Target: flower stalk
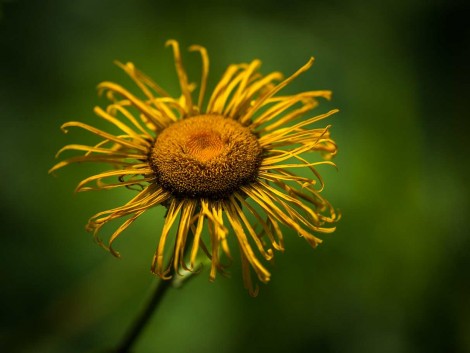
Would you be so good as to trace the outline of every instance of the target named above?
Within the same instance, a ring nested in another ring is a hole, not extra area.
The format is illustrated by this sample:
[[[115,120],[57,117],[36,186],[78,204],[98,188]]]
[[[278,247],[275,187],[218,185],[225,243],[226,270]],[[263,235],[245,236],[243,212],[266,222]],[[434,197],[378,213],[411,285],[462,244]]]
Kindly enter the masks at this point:
[[[159,280],[159,281],[152,296],[140,314],[136,319],[118,346],[114,353],[130,353],[132,348],[136,343],[152,316],[155,311],[158,307],[170,287],[171,287],[172,281]]]

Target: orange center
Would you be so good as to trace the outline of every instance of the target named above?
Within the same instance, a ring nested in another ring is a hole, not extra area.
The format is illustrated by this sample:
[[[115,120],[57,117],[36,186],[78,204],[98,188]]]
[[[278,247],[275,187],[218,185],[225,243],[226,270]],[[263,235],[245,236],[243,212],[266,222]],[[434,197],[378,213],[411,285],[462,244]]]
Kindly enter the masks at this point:
[[[185,145],[187,153],[188,153],[195,157],[198,161],[204,162],[209,160],[217,156],[222,152],[224,145],[220,135],[216,132],[212,131],[201,131],[193,134],[189,137]]]

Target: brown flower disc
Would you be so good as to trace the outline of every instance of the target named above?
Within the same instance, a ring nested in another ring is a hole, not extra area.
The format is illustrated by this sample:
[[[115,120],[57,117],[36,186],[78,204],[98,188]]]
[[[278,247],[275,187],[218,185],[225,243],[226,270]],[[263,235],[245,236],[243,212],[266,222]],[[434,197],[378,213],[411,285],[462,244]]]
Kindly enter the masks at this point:
[[[200,115],[176,122],[165,129],[158,135],[150,159],[150,164],[155,173],[158,183],[178,197],[195,198],[223,199],[229,196],[240,187],[256,180],[261,159],[262,150],[255,135],[249,129],[232,119],[216,115]]]

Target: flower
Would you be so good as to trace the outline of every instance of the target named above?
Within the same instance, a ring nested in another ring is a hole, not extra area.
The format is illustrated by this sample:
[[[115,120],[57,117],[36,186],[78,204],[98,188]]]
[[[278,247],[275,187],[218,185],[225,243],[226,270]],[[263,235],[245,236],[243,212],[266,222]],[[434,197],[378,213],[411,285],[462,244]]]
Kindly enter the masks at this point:
[[[321,164],[334,165],[330,160],[337,150],[335,142],[330,137],[329,127],[311,128],[313,124],[336,113],[336,109],[320,115],[304,118],[307,113],[317,106],[320,98],[330,99],[331,91],[311,91],[290,95],[276,95],[286,86],[312,66],[313,58],[285,80],[279,71],[263,75],[259,73],[261,61],[230,65],[225,72],[205,104],[205,95],[208,79],[209,59],[205,48],[195,45],[188,50],[200,53],[202,64],[202,76],[196,101],[193,96],[196,86],[188,81],[177,42],[170,39],[167,43],[173,50],[176,71],[182,93],[180,98],[174,98],[131,63],[117,63],[141,89],[142,99],[116,83],[104,82],[98,86],[100,92],[105,92],[111,103],[104,109],[96,106],[95,113],[119,130],[117,135],[77,121],[68,122],[61,126],[65,132],[75,126],[98,136],[101,140],[94,146],[71,144],[61,148],[57,156],[68,150],[86,152],[57,163],[50,172],[76,162],[101,162],[111,165],[111,169],[84,179],[77,185],[77,191],[110,189],[124,187],[138,190],[137,194],[124,205],[93,215],[86,226],[101,245],[117,256],[112,244],[122,232],[151,207],[162,205],[168,209],[151,267],[152,271],[165,280],[182,270],[194,271],[198,264],[198,255],[203,251],[210,261],[210,279],[214,281],[217,271],[222,272],[232,258],[228,238],[234,235],[239,245],[244,285],[253,296],[259,290],[250,277],[253,270],[260,282],[269,282],[270,273],[259,258],[273,259],[273,250],[284,250],[283,228],[292,228],[314,248],[322,241],[315,234],[333,232],[339,216],[328,201],[320,195],[324,182],[315,167]],[[125,218],[110,237],[107,246],[97,236],[101,228],[110,221]],[[303,156],[316,151],[320,161],[311,162]],[[300,168],[313,173],[310,177],[298,175],[294,172]],[[169,266],[164,264],[164,258],[170,258]]]

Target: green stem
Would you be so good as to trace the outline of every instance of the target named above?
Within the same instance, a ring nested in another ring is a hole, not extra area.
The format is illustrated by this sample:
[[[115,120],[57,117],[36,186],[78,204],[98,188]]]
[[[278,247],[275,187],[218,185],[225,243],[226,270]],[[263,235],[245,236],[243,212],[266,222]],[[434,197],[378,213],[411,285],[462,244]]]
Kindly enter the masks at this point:
[[[171,285],[172,281],[170,280],[160,280],[157,286],[153,295],[142,312],[137,318],[124,338],[118,347],[114,352],[117,353],[130,353],[133,346],[136,342],[145,327],[158,305],[161,301],[165,294],[167,290]]]

